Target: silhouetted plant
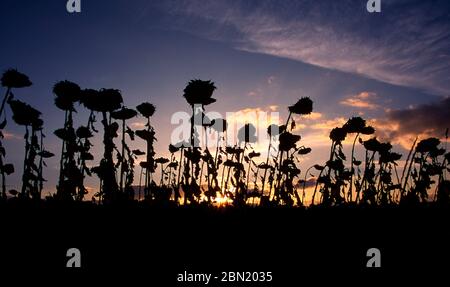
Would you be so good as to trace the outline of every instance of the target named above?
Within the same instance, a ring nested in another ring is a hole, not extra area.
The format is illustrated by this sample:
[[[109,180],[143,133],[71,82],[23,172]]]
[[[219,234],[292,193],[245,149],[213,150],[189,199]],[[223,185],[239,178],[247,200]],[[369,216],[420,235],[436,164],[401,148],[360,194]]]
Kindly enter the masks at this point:
[[[255,198],[260,198],[261,194],[258,188],[257,182],[258,178],[259,166],[254,160],[254,158],[258,158],[261,154],[260,153],[253,150],[252,152],[248,153],[248,155],[244,157],[244,160],[248,163],[247,176],[246,186],[248,191],[247,196],[247,197],[252,199],[252,205],[254,205]],[[254,181],[253,182],[253,189],[251,190],[249,185],[250,181],[250,172],[254,173],[253,174]],[[253,169],[254,166],[257,169]]]
[[[319,171],[319,176],[318,174],[314,190],[311,201],[311,205],[315,205],[315,197],[318,189],[319,183],[319,179],[323,178],[322,177],[322,175],[325,169],[325,167],[317,164],[316,163],[313,167],[318,171]]]
[[[150,194],[150,186],[152,175],[155,170],[154,156],[155,154],[153,145],[156,140],[155,133],[150,121],[151,118],[155,112],[156,108],[152,103],[144,102],[137,106],[136,108],[141,115],[147,119],[146,128],[148,129],[144,130],[136,131],[136,135],[145,140],[146,142],[146,162],[140,165],[145,169],[145,193],[147,198],[150,199],[152,198]]]
[[[17,124],[25,127],[25,145],[24,168],[22,178],[22,183],[21,196],[24,198],[29,198],[30,196],[35,199],[40,199],[39,186],[40,179],[39,176],[39,169],[35,162],[37,154],[41,151],[37,134],[36,133],[42,129],[43,122],[40,118],[41,113],[27,104],[18,100],[9,100],[9,104],[13,113],[13,119]]]
[[[79,183],[78,193],[77,196],[77,200],[82,200],[87,191],[84,185],[84,181],[85,175],[91,176],[91,172],[86,163],[86,161],[90,161],[94,159],[94,156],[90,153],[90,149],[92,146],[90,139],[93,135],[89,128],[92,115],[91,113],[88,123],[88,127],[80,126],[76,131],[76,135],[78,139],[79,156],[78,161],[79,168],[81,176]]]
[[[293,196],[297,200],[297,204],[301,205],[301,201],[297,191],[294,187],[293,180],[300,175],[300,169],[297,168],[295,161],[298,161],[295,154],[301,148],[297,148],[296,143],[302,138],[298,135],[295,135],[290,132],[295,128],[296,124],[295,120],[291,118],[293,114],[300,115],[304,115],[311,114],[313,107],[313,101],[308,97],[302,97],[293,105],[288,107],[289,113],[285,124],[279,132],[279,142],[278,153],[275,161],[277,172],[276,184],[274,198],[276,203],[282,202],[287,205],[292,206],[294,202]],[[287,158],[283,159],[283,158],[285,153]]]
[[[170,161],[170,160],[166,158],[161,157],[156,159],[155,158],[155,163],[161,165],[161,173],[160,186],[164,186],[164,179],[166,176],[167,175],[164,169],[164,164],[169,163]]]
[[[389,142],[383,143],[378,141],[376,137],[365,141],[360,141],[366,149],[365,164],[364,174],[360,182],[355,182],[357,192],[356,203],[360,200],[359,195],[362,190],[362,202],[369,204],[381,204],[385,205],[393,202],[394,198],[392,193],[396,190],[401,188],[400,181],[396,168],[397,164],[396,161],[400,159],[401,155],[391,151],[392,146]],[[379,166],[378,171],[376,170],[375,157],[378,153],[379,157]],[[397,184],[394,183],[392,176],[394,170],[397,180]]]
[[[81,178],[79,190],[84,192],[79,193],[82,197],[85,193],[84,181],[85,175],[91,176],[93,170],[87,166],[86,161],[90,161],[94,159],[94,157],[90,152],[90,148],[93,146],[90,140],[93,136],[93,132],[97,133],[98,132],[93,124],[96,122],[95,112],[99,111],[98,103],[99,91],[92,89],[85,89],[81,91],[80,102],[85,108],[89,110],[89,115],[88,120],[86,126],[80,126],[76,131],[76,135],[78,139],[78,143],[80,150],[79,164],[79,168],[81,172],[82,177]],[[98,192],[93,195],[101,199],[102,193],[102,188],[100,183],[100,188]],[[94,171],[96,170],[94,167]]]
[[[203,133],[205,138],[205,148],[204,152],[201,157],[202,162],[200,166],[200,171],[198,179],[200,188],[203,189],[203,174],[205,163],[206,165],[207,174],[206,177],[207,184],[206,191],[204,192],[208,199],[208,202],[211,202],[211,197],[215,197],[216,190],[212,188],[210,181],[211,177],[211,172],[212,174],[216,173],[214,164],[214,160],[209,150],[208,145],[208,132],[211,127],[214,123],[200,110],[194,117],[193,121],[195,126],[199,126],[203,129]],[[194,134],[197,136],[197,133]]]
[[[412,156],[412,160],[410,162],[403,187],[405,191],[408,184],[410,176],[412,180],[410,184],[409,192],[402,197],[402,201],[411,204],[428,201],[428,191],[435,182],[432,177],[438,176],[440,178],[445,169],[444,165],[439,160],[440,156],[444,156],[443,162],[446,160],[445,153],[446,152],[444,148],[440,148],[440,140],[436,138],[429,138],[423,140],[418,143]],[[437,185],[441,184],[439,181]]]
[[[36,143],[36,148],[35,152],[37,153],[36,156],[38,157],[37,162],[38,160],[37,180],[34,181],[34,189],[35,193],[34,198],[37,199],[41,199],[41,196],[43,188],[43,184],[46,180],[43,176],[43,169],[44,165],[46,166],[45,158],[49,158],[54,156],[54,154],[45,150],[44,147],[44,140],[45,136],[43,133],[43,128],[44,122],[40,118],[34,125],[34,131],[31,132],[34,134]]]
[[[121,153],[118,154],[118,157],[120,165],[120,179],[119,184],[120,190],[123,194],[125,187],[130,188],[133,181],[134,165],[134,159],[131,151],[129,147],[126,143],[126,134],[128,134],[131,140],[134,140],[134,133],[128,126],[126,130],[126,121],[138,115],[135,110],[123,107],[119,110],[115,111],[111,113],[111,118],[122,121],[122,140],[121,147],[122,145]],[[126,177],[126,183],[124,187],[124,177]]]
[[[361,141],[365,149],[365,164],[364,173],[361,182],[357,184],[356,188],[357,192],[356,197],[357,203],[360,198],[359,197],[360,192],[363,190],[362,199],[365,203],[369,203],[376,204],[376,197],[375,176],[376,174],[374,161],[376,153],[381,150],[381,144],[376,137],[370,139],[363,142]],[[370,156],[370,151],[372,153]]]
[[[203,164],[207,163],[206,164],[207,174],[206,176],[207,180],[207,188],[205,192],[204,193],[207,197],[209,203],[213,202],[212,201],[212,198],[215,198],[220,190],[220,187],[211,184],[211,180],[217,177],[217,170],[214,163],[214,159],[213,157],[207,148],[206,148],[203,155],[202,156],[202,160],[203,160],[200,177],[200,186],[202,186],[202,183],[201,178],[202,180]]]
[[[152,186],[154,199],[157,203],[167,205],[169,202],[172,195],[172,188],[168,186],[166,186],[164,182],[168,180],[168,173],[164,167],[164,164],[166,164],[170,162],[170,160],[166,158],[160,157],[155,159],[155,165],[160,164],[161,168],[161,177],[159,186],[157,185],[152,181]]]
[[[175,157],[175,153],[179,151],[181,149],[175,145],[169,144],[170,160],[170,162],[168,166],[169,170],[168,185],[174,192],[174,201],[175,201],[177,205],[180,197],[179,189],[177,189],[176,176],[176,172],[178,168],[179,164],[180,163],[176,161]],[[175,171],[175,174],[172,172]]]
[[[231,199],[235,205],[241,205],[245,199],[243,191],[236,193],[237,187],[238,185],[242,186],[242,182],[240,180],[241,172],[244,172],[244,168],[241,159],[244,153],[244,149],[237,145],[234,147],[226,147],[225,151],[227,155],[231,155],[231,158],[226,160],[224,163],[224,166],[227,167],[227,173],[224,190],[225,196]],[[231,178],[231,182],[235,190],[234,195],[228,187],[230,180],[230,175],[233,168],[233,178]],[[239,198],[236,197],[236,194],[238,194]]]
[[[326,174],[323,173],[325,169],[322,169],[316,183],[314,194],[315,193],[319,184],[321,185],[320,191],[322,198],[321,203],[326,206],[343,203],[345,199],[342,192],[342,187],[345,187],[345,179],[350,177],[350,172],[346,172],[344,164],[346,158],[342,150],[342,143],[345,139],[347,135],[346,129],[340,127],[336,127],[331,131],[329,136],[332,141],[329,160],[327,161],[325,166],[327,170]]]
[[[277,137],[280,133],[280,132],[284,132],[286,128],[286,126],[280,126],[273,124],[267,128],[267,132],[269,136],[269,143],[267,151],[267,155],[265,164],[260,165],[259,168],[264,169],[264,174],[262,180],[262,194],[261,201],[263,205],[267,203],[270,199],[270,195],[272,188],[272,184],[270,187],[269,194],[268,196],[264,196],[265,190],[265,185],[266,181],[267,173],[270,169],[271,178],[271,182],[273,182],[274,174],[274,168],[270,165],[269,164],[269,159],[271,156],[271,150],[273,149],[276,151],[278,150],[274,147],[273,147],[272,142],[276,136]]]
[[[391,143],[386,143],[381,147],[383,147],[380,152],[379,161],[378,184],[377,192],[379,197],[379,203],[383,205],[394,203],[394,197],[393,192],[401,188],[401,185],[397,169],[397,162],[403,155],[391,151],[392,147]],[[394,184],[394,179],[392,178],[395,174],[397,184]]]
[[[155,166],[154,157],[155,153],[153,147],[154,141],[156,141],[154,129],[150,129],[142,130],[137,130],[135,133],[137,136],[146,141],[147,149],[146,156],[147,154],[147,160],[140,163],[141,167],[146,170],[145,183],[145,196],[150,200],[152,200],[151,187],[152,176],[155,171]]]
[[[222,168],[222,175],[221,184],[219,184],[218,178],[220,167],[223,162],[222,154],[224,154],[223,150],[221,147],[222,140],[224,141],[224,145],[227,146],[226,139],[226,132],[228,127],[227,120],[220,118],[212,120],[211,128],[217,133],[216,153],[215,151],[214,164],[211,169],[212,183],[215,183],[213,188],[215,193],[217,192],[221,193],[222,198],[224,196],[223,187],[223,183],[224,177],[225,167]]]
[[[213,157],[208,147],[208,133],[212,133],[212,131],[216,131],[218,139],[216,144],[219,145],[220,141],[221,134],[218,130],[222,129],[222,133],[226,128],[227,123],[224,119],[211,120],[205,116],[203,119],[203,124],[205,135],[205,149],[203,157],[203,163],[206,163],[207,175],[207,190],[204,192],[208,199],[208,202],[211,203],[212,197],[214,200],[217,196],[217,193],[221,193],[221,188],[218,184],[218,178],[217,180],[219,170],[217,165],[218,155],[218,145],[216,148],[215,156]],[[223,161],[219,158],[219,164]],[[203,165],[202,168],[203,171]]]
[[[97,174],[101,181],[101,186],[100,195],[103,199],[104,202],[111,202],[117,200],[118,196],[118,187],[116,177],[116,169],[113,158],[113,154],[115,147],[114,138],[118,136],[117,132],[119,127],[117,123],[111,122],[110,113],[120,108],[123,101],[120,91],[115,89],[102,89],[97,93],[92,93],[89,98],[85,97],[83,104],[91,110],[91,111],[100,112],[102,116],[102,123],[104,131],[103,139],[104,149],[103,157],[99,166],[92,168],[92,171]]]
[[[198,147],[193,147],[195,148],[190,147],[185,151],[185,155],[186,161],[184,166],[183,175],[186,182],[182,185],[182,189],[184,193],[184,204],[187,204],[187,200],[191,203],[197,203],[201,198],[201,189],[197,181],[199,177],[200,172],[200,168],[201,154]]]
[[[39,158],[38,175],[39,180],[39,198],[41,198],[41,196],[43,188],[43,182],[46,181],[43,176],[43,172],[44,166],[47,166],[45,160],[54,156],[54,154],[44,149],[43,137],[44,138],[45,137],[41,128],[40,133],[40,144],[41,150],[38,154]]]
[[[233,203],[236,206],[240,206],[244,205],[247,199],[247,194],[248,188],[245,182],[246,177],[247,178],[248,174],[246,174],[243,162],[245,158],[245,151],[250,148],[251,148],[251,144],[257,142],[256,132],[256,128],[251,124],[246,124],[238,130],[238,143],[237,147],[233,151],[236,157],[236,161],[232,162],[233,172],[232,184],[234,188]],[[245,145],[241,148],[242,143]]]
[[[176,204],[179,204],[178,200],[181,196],[180,192],[181,184],[181,176],[184,163],[185,159],[183,158],[184,154],[184,150],[189,146],[189,143],[183,141],[183,142],[176,143],[172,148],[176,148],[180,150],[180,155],[177,167],[178,169],[176,184],[174,187],[175,199]]]
[[[10,175],[10,174],[14,173],[14,165],[9,163],[5,164],[3,159],[6,155],[6,151],[1,141],[4,137],[2,130],[6,125],[6,118],[0,125],[0,169],[2,184],[2,194],[1,198],[5,201],[7,197],[6,190],[6,175]]]
[[[348,193],[348,198],[350,202],[352,201],[353,185],[353,177],[355,172],[354,169],[354,163],[358,160],[354,156],[356,142],[359,138],[360,134],[370,135],[375,132],[374,128],[370,126],[366,126],[366,121],[360,117],[353,117],[346,122],[343,127],[347,132],[349,134],[357,133],[353,141],[351,155],[350,181],[350,185]]]
[[[5,71],[2,76],[1,81],[2,86],[7,88],[6,92],[1,105],[0,108],[0,117],[3,116],[4,108],[6,103],[8,99],[12,100],[13,96],[12,91],[13,88],[21,88],[28,87],[32,85],[32,83],[26,75],[21,73],[14,69],[10,69],[6,71]]]
[[[78,139],[73,124],[73,112],[76,112],[74,105],[76,102],[80,101],[81,95],[81,89],[77,84],[67,81],[62,81],[54,84],[53,92],[56,96],[55,100],[55,104],[57,107],[65,112],[64,123],[64,127],[55,131],[55,135],[62,140],[62,146],[60,164],[60,172],[56,195],[59,199],[66,200],[72,200],[76,198],[81,200],[86,192],[84,187],[82,184],[83,175],[77,165],[76,156],[80,149],[78,143]],[[79,189],[77,193],[77,188]]]
[[[5,105],[8,99],[12,100],[14,96],[12,92],[12,88],[22,88],[31,86],[32,84],[28,77],[14,69],[9,69],[2,74],[1,81],[2,86],[6,88],[6,91],[0,107],[0,119],[2,119],[4,115],[4,111]],[[0,126],[0,169],[2,184],[2,194],[1,198],[5,200],[7,198],[6,189],[6,175],[11,175],[14,171],[14,167],[11,163],[5,164],[4,159],[6,155],[6,151],[1,141],[4,137],[2,130],[7,126],[7,122],[6,118],[1,121]]]
[[[297,150],[296,143],[302,138],[298,135],[295,135],[286,131],[281,133],[279,139],[279,145],[280,157],[278,167],[277,184],[275,192],[275,200],[278,204],[279,199],[289,206],[293,205],[294,202],[290,195],[294,195],[293,186],[292,182],[294,177],[298,176],[300,174],[300,170],[296,166],[294,159],[294,155]],[[289,155],[289,151],[293,150],[293,154]],[[282,159],[284,154],[286,154],[286,159]]]
[[[186,203],[186,199],[193,199],[192,195],[197,195],[198,199],[200,197],[201,191],[196,181],[199,175],[199,164],[200,158],[195,135],[195,122],[194,122],[196,111],[196,106],[199,106],[200,112],[204,113],[204,107],[216,101],[217,100],[211,97],[216,88],[213,82],[209,81],[195,80],[191,80],[185,88],[184,91],[184,97],[189,105],[191,106],[192,112],[190,135],[190,147],[185,153],[187,160],[185,167],[183,190],[185,194],[185,205]],[[190,173],[192,173],[192,177]]]
[[[288,107],[289,112],[290,114],[305,115],[311,114],[313,110],[313,101],[308,97],[302,97],[293,105]],[[289,115],[288,117],[287,124],[289,121]]]
[[[447,180],[446,175],[447,171],[450,171],[450,152],[447,152],[444,156],[444,158],[441,165],[442,169],[442,171],[439,175],[438,184],[437,189],[435,193],[435,200],[440,204],[449,205],[450,203],[450,181]],[[447,150],[447,144],[449,137],[449,128],[447,128],[445,134],[445,145],[444,149]]]

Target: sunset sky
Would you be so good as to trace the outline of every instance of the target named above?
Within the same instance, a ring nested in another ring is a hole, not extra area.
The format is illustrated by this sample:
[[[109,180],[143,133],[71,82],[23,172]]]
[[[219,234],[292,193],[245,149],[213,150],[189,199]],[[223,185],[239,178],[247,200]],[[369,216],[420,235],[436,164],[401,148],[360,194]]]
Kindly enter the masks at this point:
[[[32,87],[13,91],[17,98],[26,101],[42,112],[45,123],[46,148],[57,155],[48,161],[46,190],[54,192],[56,184],[61,143],[52,132],[63,125],[63,113],[53,105],[52,87],[59,80],[69,80],[77,83],[83,88],[116,88],[121,89],[126,107],[134,107],[145,100],[153,103],[157,110],[152,120],[158,140],[156,149],[158,156],[166,156],[171,132],[176,126],[170,124],[171,115],[178,111],[190,111],[182,91],[189,80],[197,78],[214,81],[217,87],[214,97],[218,100],[206,109],[221,113],[242,111],[280,111],[281,121],[287,117],[287,106],[308,95],[314,102],[314,113],[305,119],[296,118],[297,128],[295,132],[302,135],[301,144],[312,148],[313,152],[303,159],[302,170],[315,163],[323,163],[329,150],[328,134],[332,128],[342,124],[351,116],[362,116],[375,126],[379,138],[392,141],[396,150],[405,154],[414,137],[434,136],[442,138],[450,122],[450,1],[382,0],[382,12],[370,14],[366,10],[366,0],[317,1],[311,0],[160,1],[126,0],[93,1],[82,0],[82,13],[66,13],[66,0],[1,0],[0,5],[1,42],[0,47],[0,71],[15,68],[28,75],[33,83]],[[8,187],[20,188],[21,163],[23,159],[23,128],[14,124],[7,109],[8,125],[4,131],[8,162],[15,163],[16,173],[8,177]],[[80,106],[76,115],[78,124],[86,124],[88,115]],[[137,118],[129,122],[130,127],[142,128],[143,119]],[[95,176],[86,183],[93,188],[98,188],[98,180]],[[99,155],[102,148],[98,139],[93,155]],[[138,139],[132,145],[143,149],[144,143]]]

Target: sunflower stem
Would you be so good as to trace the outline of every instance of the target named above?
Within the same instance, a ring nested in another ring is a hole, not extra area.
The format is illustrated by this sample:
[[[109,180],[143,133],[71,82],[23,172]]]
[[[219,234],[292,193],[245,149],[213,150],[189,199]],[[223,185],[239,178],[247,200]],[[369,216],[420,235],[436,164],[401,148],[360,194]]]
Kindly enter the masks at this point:
[[[359,137],[360,133],[358,132],[353,142],[352,148],[351,159],[351,168],[350,183],[349,196],[348,194],[349,200],[349,202],[352,202],[352,198],[353,184],[353,178],[354,172],[353,168],[354,164],[354,154],[356,141]]]
[[[1,105],[0,110],[0,118],[3,114],[3,113],[5,105],[6,102],[11,90],[11,87],[7,87],[7,89]]]

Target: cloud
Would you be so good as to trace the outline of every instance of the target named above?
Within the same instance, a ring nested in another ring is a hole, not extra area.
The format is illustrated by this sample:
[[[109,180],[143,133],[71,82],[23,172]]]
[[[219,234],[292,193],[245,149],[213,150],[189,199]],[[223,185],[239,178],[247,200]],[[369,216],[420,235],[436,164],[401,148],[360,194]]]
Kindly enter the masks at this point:
[[[311,129],[315,130],[319,130],[326,131],[329,133],[333,128],[342,126],[346,121],[346,119],[342,117],[336,117],[338,118],[330,119],[325,119],[319,122],[312,125],[311,124]]]
[[[146,123],[142,122],[134,122],[130,124],[131,127],[135,129],[142,129],[146,128]]]
[[[376,131],[376,136],[383,141],[389,141],[402,147],[405,149],[409,149],[416,137],[423,139],[429,137],[436,137],[444,140],[446,129],[450,127],[450,119],[449,115],[450,107],[450,97],[448,97],[436,102],[408,107],[404,109],[386,110],[380,117],[376,118],[367,119],[367,124],[375,127]],[[328,118],[318,112],[316,116],[313,112],[311,118],[303,117],[302,125],[297,125],[294,132],[302,134],[302,141],[305,145],[314,147],[330,145],[329,133],[333,128],[343,126],[348,119],[343,117]],[[357,98],[362,100],[366,100],[372,97],[370,93],[360,93]],[[345,145],[351,145],[354,138],[350,136],[342,143]],[[365,138],[372,136],[362,136]]]
[[[377,130],[377,134],[378,134],[386,139],[400,144],[405,148],[409,148],[415,137],[423,138],[430,137],[444,138],[446,129],[450,127],[450,119],[449,115],[450,107],[450,96],[437,102],[409,107],[405,109],[390,110],[386,111],[386,115],[385,119],[373,120],[373,123]]]
[[[311,113],[307,115],[303,115],[302,118],[309,120],[314,120],[321,119],[323,117],[322,113],[316,112],[311,112]]]
[[[372,101],[378,97],[375,93],[365,91],[353,96],[346,98],[340,102],[340,104],[352,107],[373,110],[379,108],[379,107],[380,106]]]
[[[349,0],[335,1],[263,0],[252,3],[244,0],[230,1],[174,1],[163,6],[178,19],[172,25],[176,28],[207,38],[229,43],[237,49],[250,52],[261,53],[295,60],[330,69],[353,73],[388,83],[405,86],[419,88],[438,95],[447,95],[450,91],[450,22],[448,18],[449,5],[447,1],[394,1],[383,3],[383,12],[379,15],[367,14],[364,0],[359,3]]]
[[[278,105],[272,105],[268,106],[268,108],[269,110],[274,112],[278,110]]]
[[[247,95],[250,97],[254,97],[258,96],[258,92],[254,91],[250,91]]]
[[[303,132],[306,128],[310,129],[315,127],[317,124],[321,123],[327,120],[323,118],[323,114],[318,112],[311,112],[310,114],[306,115],[293,115],[292,117],[295,121],[295,127],[293,131],[296,132]]]
[[[277,111],[278,106],[274,105],[269,106],[252,108],[247,108],[227,113],[226,115],[226,119],[229,125],[234,125],[232,126],[238,128],[248,123],[250,123],[262,131],[266,131],[268,126],[273,123],[278,124],[279,122],[279,115]]]
[[[313,147],[319,147],[330,146],[331,142],[329,135],[332,129],[336,127],[341,127],[346,123],[347,119],[343,117],[328,118],[319,113],[312,113],[310,119],[305,116],[301,117],[307,121],[302,124],[297,124],[293,132],[302,135],[302,144],[306,146]],[[349,136],[342,142],[345,145],[351,145],[353,142],[353,137]]]
[[[13,133],[7,132],[8,131],[3,131],[3,136],[5,140],[19,140],[23,138],[23,137],[20,136]]]

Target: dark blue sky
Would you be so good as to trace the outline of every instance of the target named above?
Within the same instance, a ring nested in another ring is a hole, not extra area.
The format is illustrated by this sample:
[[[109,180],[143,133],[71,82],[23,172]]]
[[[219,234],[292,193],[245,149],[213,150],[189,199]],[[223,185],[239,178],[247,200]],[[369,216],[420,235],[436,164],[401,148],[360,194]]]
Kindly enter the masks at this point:
[[[449,107],[442,104],[443,99],[450,94],[450,1],[382,0],[382,14],[370,14],[365,10],[366,0],[320,1],[307,0],[215,1],[96,1],[82,0],[82,13],[67,14],[65,0],[1,0],[0,7],[1,44],[0,49],[0,69],[15,68],[27,74],[34,84],[31,88],[16,91],[16,96],[42,111],[45,124],[47,147],[57,154],[61,144],[52,132],[63,125],[62,113],[53,104],[52,86],[55,82],[66,79],[76,82],[83,88],[117,88],[121,90],[127,106],[133,107],[143,101],[150,101],[158,107],[154,120],[158,138],[157,152],[164,154],[170,138],[170,116],[176,111],[189,110],[182,96],[182,89],[191,78],[213,79],[218,88],[215,96],[219,101],[207,109],[222,112],[244,110],[278,110],[285,117],[286,107],[303,95],[314,99],[316,115],[302,121],[299,132],[303,135],[305,145],[311,145],[314,151],[306,163],[320,161],[327,145],[326,136],[330,129],[354,114],[373,119],[379,136],[405,147],[414,135],[442,135],[442,126],[449,125],[449,118],[439,118]],[[10,120],[6,130],[8,134],[5,144],[8,152],[8,161],[13,162],[19,171],[23,152],[22,130]],[[51,191],[56,182],[58,158],[49,161],[47,189]],[[429,124],[407,125],[412,117],[401,117],[405,111],[429,120]],[[420,115],[424,103],[442,110],[435,115]],[[8,179],[12,187],[19,187],[19,172]],[[77,117],[82,124],[88,118],[80,107]],[[140,120],[136,119],[133,124],[138,128]]]

